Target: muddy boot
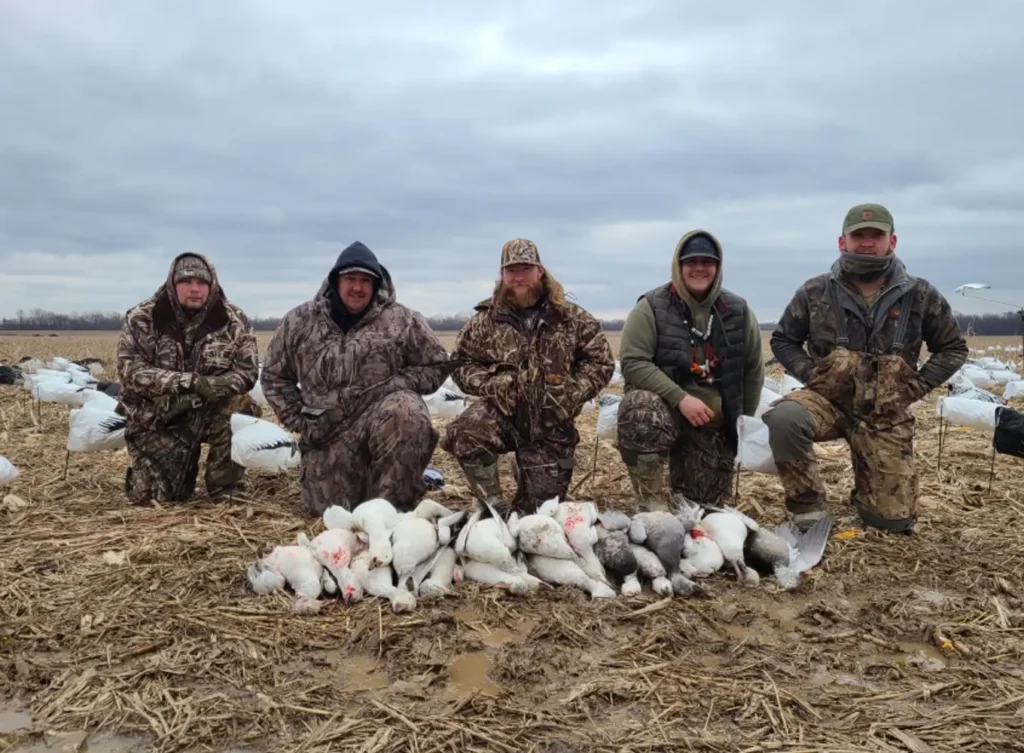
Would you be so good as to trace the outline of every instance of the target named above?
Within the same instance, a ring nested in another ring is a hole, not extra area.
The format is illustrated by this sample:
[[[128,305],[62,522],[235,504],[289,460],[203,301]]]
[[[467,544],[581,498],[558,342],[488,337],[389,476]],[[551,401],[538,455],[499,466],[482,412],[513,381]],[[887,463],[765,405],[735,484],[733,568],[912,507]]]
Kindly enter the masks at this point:
[[[664,474],[666,459],[663,455],[655,453],[642,453],[636,455],[626,466],[635,497],[642,510],[650,511],[667,510],[668,506],[663,494],[664,486]]]
[[[809,459],[786,462],[776,462],[781,482],[786,493],[785,504],[791,520],[799,530],[805,531],[826,514],[826,499],[823,485],[821,481],[816,460]]]
[[[459,464],[466,478],[472,493],[479,499],[485,499],[497,508],[500,513],[504,514],[506,505],[502,500],[498,465],[496,461],[487,458],[485,459],[470,459],[460,460]]]

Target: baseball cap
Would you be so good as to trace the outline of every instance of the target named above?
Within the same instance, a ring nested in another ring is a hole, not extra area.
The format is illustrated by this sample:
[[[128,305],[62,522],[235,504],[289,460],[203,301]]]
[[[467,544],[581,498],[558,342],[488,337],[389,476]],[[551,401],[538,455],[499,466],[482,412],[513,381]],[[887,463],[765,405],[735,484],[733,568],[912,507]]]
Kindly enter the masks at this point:
[[[678,257],[680,261],[697,258],[708,258],[717,261],[721,258],[716,245],[709,236],[703,233],[698,233],[687,239],[680,250]]]
[[[891,232],[894,225],[893,216],[886,207],[876,203],[868,203],[854,206],[847,212],[843,225],[843,235],[847,234],[863,228],[872,228],[884,231]]]
[[[505,243],[502,249],[501,266],[503,268],[514,265],[521,264],[530,264],[542,267],[537,247],[533,241],[521,238],[511,240]]]

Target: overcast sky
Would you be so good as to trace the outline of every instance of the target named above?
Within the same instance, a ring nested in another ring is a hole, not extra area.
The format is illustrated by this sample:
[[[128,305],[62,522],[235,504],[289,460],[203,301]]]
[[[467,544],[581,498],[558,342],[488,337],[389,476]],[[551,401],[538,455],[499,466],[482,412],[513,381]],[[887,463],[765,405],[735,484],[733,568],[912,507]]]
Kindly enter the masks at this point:
[[[428,315],[469,311],[492,288],[504,240],[532,237],[550,269],[583,306],[604,317],[624,316],[640,293],[667,280],[673,245],[690,228],[708,228],[724,242],[726,286],[747,297],[761,321],[775,320],[799,283],[831,265],[844,213],[854,203],[880,200],[895,213],[900,254],[913,273],[930,279],[960,311],[1004,310],[952,294],[964,282],[988,282],[992,298],[1024,303],[1024,1],[986,0],[971,6],[945,0],[751,3],[555,0],[409,2],[345,3],[328,0],[147,0],[3,0],[0,11],[0,317],[36,307],[60,311],[125,310],[158,288],[175,253],[192,248],[212,256],[229,297],[253,315],[279,315],[312,296],[341,248],[357,238],[372,247],[395,277],[399,300]]]

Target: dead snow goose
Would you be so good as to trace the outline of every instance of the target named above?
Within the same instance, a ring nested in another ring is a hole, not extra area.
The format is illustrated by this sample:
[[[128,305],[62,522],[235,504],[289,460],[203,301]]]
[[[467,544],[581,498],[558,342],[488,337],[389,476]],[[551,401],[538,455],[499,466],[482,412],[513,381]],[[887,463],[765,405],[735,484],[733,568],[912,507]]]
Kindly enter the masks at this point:
[[[689,578],[704,578],[718,571],[723,567],[725,559],[721,548],[700,523],[704,510],[699,505],[691,502],[681,495],[676,495],[678,506],[676,514],[683,524],[686,531],[683,544],[683,559],[680,565],[681,572]]]
[[[409,580],[420,565],[433,559],[439,548],[448,544],[450,540],[450,523],[439,528],[438,523],[439,518],[453,522],[452,515],[459,519],[466,514],[462,512],[453,513],[443,506],[429,499],[423,499],[413,511],[401,514],[392,532],[392,564],[398,580],[399,587],[406,588]]]
[[[420,600],[431,600],[441,598],[448,593],[452,585],[461,581],[462,577],[461,568],[457,568],[454,548],[450,546],[445,546],[440,548],[431,561],[419,567],[413,577],[416,587],[415,592]]]
[[[752,519],[735,509],[714,507],[706,505],[704,514],[700,521],[700,525],[718,545],[722,552],[725,561],[734,569],[739,583],[749,586],[756,586],[759,582],[759,574],[745,563],[744,552],[748,536],[759,529],[759,525]]]
[[[321,515],[326,529],[339,528],[355,531],[360,539],[369,544],[369,549],[374,558],[373,567],[381,567],[391,564],[393,556],[391,541],[391,534],[400,517],[400,513],[387,499],[375,498],[361,503],[351,512],[339,505],[329,506]]]
[[[778,526],[773,533],[761,528],[749,537],[747,550],[752,565],[775,575],[777,582],[783,589],[788,590],[796,587],[804,574],[821,562],[826,547],[832,524],[832,517],[827,515],[818,520],[802,534],[790,520]]]
[[[638,570],[651,584],[652,590],[663,597],[672,596],[675,590],[672,583],[667,576],[666,569],[656,554],[645,546],[630,543],[630,547],[638,564]]]
[[[391,603],[392,609],[395,613],[415,610],[417,602],[416,597],[409,591],[397,587],[394,582],[394,571],[390,564],[374,567],[375,558],[368,549],[356,555],[353,559],[350,568],[358,577],[364,592],[376,597],[388,599]]]
[[[528,567],[538,577],[550,585],[565,585],[574,586],[590,594],[592,598],[614,598],[617,594],[607,583],[591,578],[574,561],[533,554],[527,556]]]
[[[631,522],[629,516],[617,511],[604,511],[599,514],[596,526],[598,540],[594,545],[594,552],[606,572],[614,575],[620,583],[620,593],[624,596],[640,595],[642,589],[637,576],[638,563],[629,541],[627,532]]]
[[[283,546],[278,545],[268,554],[247,567],[247,576],[254,593],[264,595],[278,589],[282,589],[287,585],[291,587],[297,597],[315,600],[319,598],[323,587],[323,568],[307,547],[299,545]]]
[[[519,565],[512,553],[515,551],[515,539],[512,535],[507,524],[488,501],[484,501],[470,517],[460,532],[455,545],[456,553],[463,558],[492,565],[504,572],[515,574],[519,572]]]
[[[598,539],[596,525],[598,518],[598,511],[595,503],[586,501],[562,502],[556,497],[545,502],[538,508],[538,513],[552,515],[562,526],[569,543],[578,556],[580,566],[590,578],[607,583],[607,577],[600,561],[594,552],[594,546]]]
[[[682,596],[695,595],[703,589],[680,572],[683,541],[686,533],[682,522],[673,514],[666,511],[639,512],[632,518],[629,531],[630,542],[634,544],[642,544],[655,553],[662,564],[676,594]]]

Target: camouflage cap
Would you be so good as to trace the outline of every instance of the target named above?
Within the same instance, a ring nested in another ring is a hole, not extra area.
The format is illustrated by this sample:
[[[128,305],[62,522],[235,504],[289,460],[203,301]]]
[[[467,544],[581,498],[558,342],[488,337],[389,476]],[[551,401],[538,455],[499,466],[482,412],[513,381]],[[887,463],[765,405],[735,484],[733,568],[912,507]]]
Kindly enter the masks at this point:
[[[862,228],[872,228],[889,232],[893,231],[894,223],[892,215],[887,208],[879,204],[873,203],[856,205],[847,212],[843,225],[843,235],[848,234]]]
[[[212,282],[212,276],[209,268],[202,258],[192,255],[187,255],[182,257],[175,263],[172,277],[174,285],[188,278],[195,278],[211,284]]]
[[[518,264],[526,264],[542,266],[537,247],[533,241],[520,238],[511,240],[505,243],[502,249],[501,267],[503,268]]]

